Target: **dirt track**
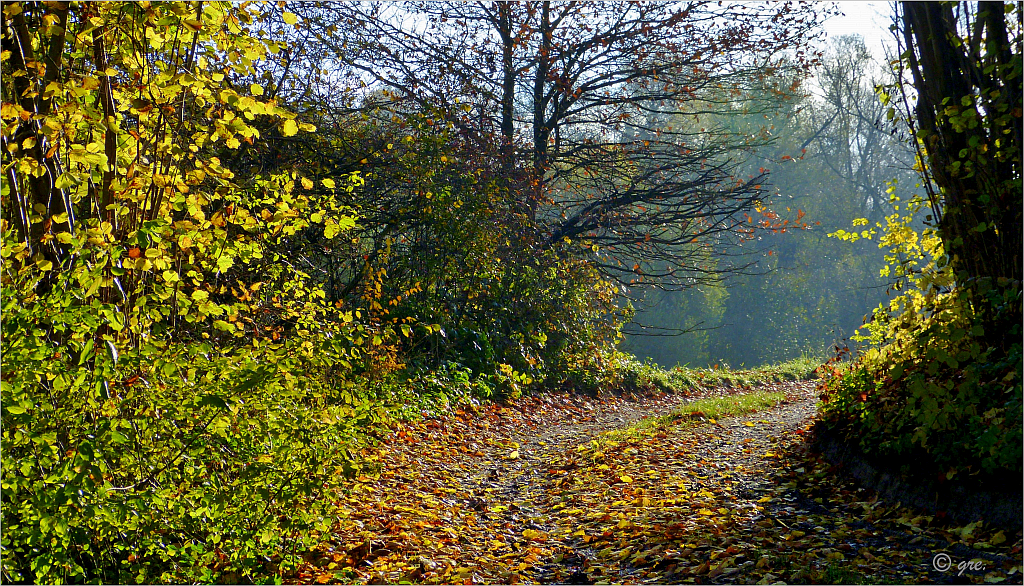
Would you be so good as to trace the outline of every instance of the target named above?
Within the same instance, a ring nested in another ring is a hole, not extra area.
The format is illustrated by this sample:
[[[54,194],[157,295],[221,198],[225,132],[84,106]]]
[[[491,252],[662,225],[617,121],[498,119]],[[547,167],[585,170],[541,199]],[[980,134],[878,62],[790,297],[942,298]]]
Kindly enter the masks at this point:
[[[863,581],[880,583],[1020,580],[1020,535],[997,535],[981,526],[965,531],[875,500],[871,494],[834,478],[826,466],[806,453],[803,437],[811,422],[816,401],[813,382],[785,382],[772,386],[786,392],[787,400],[773,409],[709,424],[675,428],[593,449],[591,441],[646,417],[666,414],[690,397],[678,395],[593,399],[570,395],[549,395],[503,406],[491,405],[456,411],[449,416],[395,429],[374,456],[381,462],[380,476],[360,478],[353,491],[339,499],[339,519],[327,545],[297,577],[304,581],[491,583],[542,582],[575,583],[661,583],[684,582],[742,583]],[[956,562],[973,560],[984,569],[959,576],[934,569],[932,559],[943,552]],[[742,389],[716,389],[700,394],[726,395]]]

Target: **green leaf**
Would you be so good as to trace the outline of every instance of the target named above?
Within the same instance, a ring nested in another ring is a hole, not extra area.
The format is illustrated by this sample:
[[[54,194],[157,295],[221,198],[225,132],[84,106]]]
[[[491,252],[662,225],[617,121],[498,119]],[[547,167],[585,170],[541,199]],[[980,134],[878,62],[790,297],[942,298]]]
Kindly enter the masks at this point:
[[[228,404],[223,397],[213,394],[208,393],[201,396],[197,406],[201,408],[209,406],[224,410],[228,409]]]
[[[105,346],[106,346],[108,355],[111,359],[114,364],[118,363],[119,357],[119,353],[116,346],[113,342],[109,340],[105,340]],[[123,328],[116,327],[115,324],[111,323],[111,327],[118,331]]]

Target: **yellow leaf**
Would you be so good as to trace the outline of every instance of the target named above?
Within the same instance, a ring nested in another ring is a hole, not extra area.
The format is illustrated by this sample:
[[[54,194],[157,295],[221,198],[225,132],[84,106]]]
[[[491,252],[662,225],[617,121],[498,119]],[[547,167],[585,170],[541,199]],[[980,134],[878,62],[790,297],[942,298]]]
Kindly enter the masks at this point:
[[[293,13],[289,12],[285,12],[282,16],[285,23],[291,25],[297,24],[298,19],[297,15]]]
[[[311,189],[314,185],[313,181],[307,178],[303,177],[302,179],[301,177],[301,183],[304,189]]]
[[[619,478],[623,483],[629,483],[633,482],[633,478],[627,475],[624,475]]]
[[[521,533],[526,539],[542,541],[547,537],[545,533],[536,530],[530,529],[526,529]]]
[[[518,459],[520,455],[518,450],[514,450],[508,454],[508,459]]]
[[[282,126],[282,134],[287,137],[289,136],[293,136],[298,133],[298,128],[297,124],[294,120],[288,119],[290,120],[285,120]]]
[[[747,421],[742,424],[748,427],[753,427],[756,425],[752,422]]]
[[[330,189],[334,189],[336,184],[334,180],[330,178],[326,178],[322,180],[322,184],[326,187]]]
[[[251,93],[256,96],[263,95],[264,91],[263,87],[258,84],[252,84],[250,87]]]

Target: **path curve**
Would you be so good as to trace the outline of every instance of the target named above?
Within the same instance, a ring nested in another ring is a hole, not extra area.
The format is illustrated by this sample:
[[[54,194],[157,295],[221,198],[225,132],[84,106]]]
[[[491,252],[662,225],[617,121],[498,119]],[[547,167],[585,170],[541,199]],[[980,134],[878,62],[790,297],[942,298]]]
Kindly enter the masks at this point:
[[[393,584],[399,581],[457,583],[669,583],[674,582],[755,583],[863,580],[880,582],[1020,580],[1021,534],[995,536],[980,526],[955,537],[939,520],[912,517],[829,475],[828,467],[807,454],[803,440],[815,411],[815,390],[812,382],[782,382],[769,387],[786,393],[787,400],[770,410],[704,425],[669,429],[598,450],[590,446],[606,432],[625,428],[643,418],[665,414],[695,397],[733,395],[750,389],[703,389],[689,395],[671,394],[593,399],[571,394],[551,394],[502,405],[470,406],[441,417],[394,428],[378,449],[365,451],[362,457],[379,462],[379,474],[362,476],[337,500],[338,518],[323,547],[305,560],[296,580]],[[933,569],[930,559],[941,553],[985,566],[962,576]]]

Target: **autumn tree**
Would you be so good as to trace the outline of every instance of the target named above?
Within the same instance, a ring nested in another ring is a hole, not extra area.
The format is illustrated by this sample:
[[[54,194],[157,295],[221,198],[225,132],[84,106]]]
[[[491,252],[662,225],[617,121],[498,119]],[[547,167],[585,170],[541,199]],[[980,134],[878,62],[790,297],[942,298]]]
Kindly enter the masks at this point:
[[[932,211],[958,284],[966,290],[992,344],[1005,347],[1010,340],[1003,334],[1021,323],[1022,236],[1021,159],[1022,109],[1021,52],[1024,35],[1020,3],[901,3],[898,23],[903,44],[903,95],[910,110],[908,118],[915,135]]]
[[[296,547],[295,538],[329,516],[320,508],[351,461],[344,448],[359,420],[376,419],[352,382],[352,372],[391,364],[389,324],[373,323],[324,302],[325,293],[300,264],[280,252],[296,234],[316,230],[328,244],[356,220],[328,194],[354,187],[349,176],[317,178],[323,192],[292,171],[235,173],[224,164],[235,151],[272,133],[288,138],[313,129],[279,106],[260,82],[240,83],[256,74],[254,64],[281,50],[281,43],[263,36],[256,4],[203,2],[5,2],[2,7],[2,160],[0,273],[2,490],[0,575],[5,582],[200,582],[258,580],[266,555]]]
[[[503,184],[515,209],[530,225],[525,247],[551,249],[587,257],[606,274],[624,283],[640,281],[668,287],[685,286],[710,269],[710,259],[741,238],[738,228],[765,193],[766,174],[742,175],[737,171],[749,150],[763,141],[763,136],[739,137],[714,122],[710,114],[773,108],[774,101],[760,98],[792,91],[816,57],[805,50],[823,13],[788,3],[762,7],[735,5],[723,7],[711,2],[610,4],[561,2],[445,4],[446,3],[346,4],[312,7],[302,16],[338,33],[321,39],[356,83],[380,90],[371,101],[365,91],[347,105],[352,109],[417,110],[437,112],[439,124],[448,125],[502,170]],[[730,269],[730,262],[717,262],[713,271]]]
[[[1021,419],[1024,390],[1021,385],[1021,256],[1022,243],[1021,152],[1021,46],[1024,30],[1020,3],[906,3],[899,3],[895,29],[901,45],[900,59],[894,62],[900,76],[893,88],[902,101],[889,115],[908,124],[917,153],[917,167],[927,193],[927,226],[918,232],[909,226],[911,216],[923,210],[914,202],[877,225],[890,267],[908,284],[903,293],[876,309],[865,329],[872,347],[847,368],[836,368],[824,383],[822,418],[826,426],[872,456],[887,459],[922,480],[937,477],[964,487],[973,484],[1002,485],[1021,476]],[[883,88],[882,99],[890,99],[890,88]]]

